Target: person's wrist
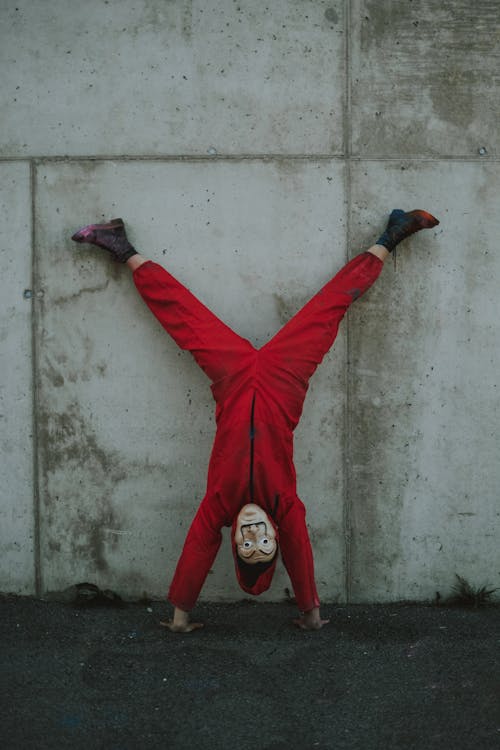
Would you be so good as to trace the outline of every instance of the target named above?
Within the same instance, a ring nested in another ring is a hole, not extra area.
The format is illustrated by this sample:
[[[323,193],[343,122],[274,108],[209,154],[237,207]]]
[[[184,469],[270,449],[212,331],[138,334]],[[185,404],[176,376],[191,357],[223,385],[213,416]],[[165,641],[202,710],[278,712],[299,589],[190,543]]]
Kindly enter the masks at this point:
[[[186,625],[189,620],[189,613],[176,607],[174,614],[173,621],[175,625]]]

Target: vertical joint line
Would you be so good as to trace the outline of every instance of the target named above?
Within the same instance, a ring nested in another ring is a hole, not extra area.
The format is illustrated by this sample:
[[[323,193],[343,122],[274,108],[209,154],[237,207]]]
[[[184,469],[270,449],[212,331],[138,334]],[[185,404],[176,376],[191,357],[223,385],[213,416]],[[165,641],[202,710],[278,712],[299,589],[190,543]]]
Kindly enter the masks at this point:
[[[344,142],[344,152],[346,160],[349,161],[352,154],[352,133],[351,110],[351,54],[350,43],[351,21],[351,4],[350,0],[344,0],[344,81],[345,85],[344,92],[344,96],[345,100],[344,105],[343,128]]]
[[[30,211],[31,233],[31,288],[32,292],[31,309],[31,348],[32,380],[32,430],[33,468],[33,505],[34,537],[33,541],[34,549],[34,570],[35,592],[38,597],[42,595],[41,556],[40,523],[40,496],[39,463],[38,420],[39,397],[38,386],[38,359],[37,336],[37,280],[38,274],[35,239],[35,201],[36,179],[36,162],[31,158],[30,163],[30,196],[31,202]]]
[[[351,525],[352,521],[351,504],[351,467],[350,456],[352,448],[351,401],[351,371],[350,366],[351,350],[350,317],[348,314],[346,322],[345,406],[344,425],[343,460],[344,485],[343,500],[344,561],[344,593],[346,604],[351,601],[352,572]],[[344,131],[345,175],[344,179],[345,189],[346,221],[346,262],[351,258],[351,164],[352,142],[351,96],[350,39],[351,24],[350,11],[350,0],[344,0],[344,64],[345,68],[344,115],[343,119]]]

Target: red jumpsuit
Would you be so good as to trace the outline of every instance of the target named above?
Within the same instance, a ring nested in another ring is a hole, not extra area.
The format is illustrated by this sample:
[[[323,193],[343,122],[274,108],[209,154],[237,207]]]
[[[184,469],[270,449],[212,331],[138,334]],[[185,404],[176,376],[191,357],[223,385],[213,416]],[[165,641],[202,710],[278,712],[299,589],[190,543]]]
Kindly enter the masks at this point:
[[[221,528],[233,524],[242,506],[252,502],[262,507],[273,520],[278,533],[283,562],[290,577],[299,609],[305,612],[319,605],[314,576],[313,557],[305,520],[305,508],[297,495],[293,451],[293,432],[299,421],[310,378],[335,340],[339,324],[350,304],[376,281],[383,263],[371,253],[363,253],[352,260],[330,281],[265,345],[258,349],[230,329],[163,268],[150,260],[134,271],[134,281],[141,296],[162,325],[182,349],[189,350],[212,382],[211,388],[216,404],[216,433],[209,464],[206,492],[190,528],[167,596],[173,605],[187,611],[192,609],[221,544]],[[277,559],[256,577],[255,566],[239,564],[235,554],[236,571],[240,586],[249,593],[258,594],[269,587]]]

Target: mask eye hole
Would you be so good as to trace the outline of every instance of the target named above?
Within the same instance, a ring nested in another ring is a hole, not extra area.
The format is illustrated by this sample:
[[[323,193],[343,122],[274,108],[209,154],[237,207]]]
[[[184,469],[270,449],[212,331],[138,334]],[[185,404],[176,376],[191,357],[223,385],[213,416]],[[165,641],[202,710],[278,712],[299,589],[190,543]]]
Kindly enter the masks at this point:
[[[262,544],[264,545],[268,545],[269,543],[269,539],[266,537],[264,537],[261,541]]]
[[[243,548],[245,549],[249,549],[253,546],[251,542],[249,540],[245,540],[243,544]]]

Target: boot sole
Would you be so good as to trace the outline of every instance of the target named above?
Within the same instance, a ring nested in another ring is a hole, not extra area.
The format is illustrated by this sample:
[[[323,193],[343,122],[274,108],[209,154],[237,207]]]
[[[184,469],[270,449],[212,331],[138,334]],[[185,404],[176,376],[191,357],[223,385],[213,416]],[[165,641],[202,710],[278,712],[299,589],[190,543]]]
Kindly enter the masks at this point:
[[[88,237],[96,230],[110,230],[125,227],[122,218],[116,218],[105,224],[93,224],[84,226],[72,235],[71,239],[76,242],[86,242]]]

